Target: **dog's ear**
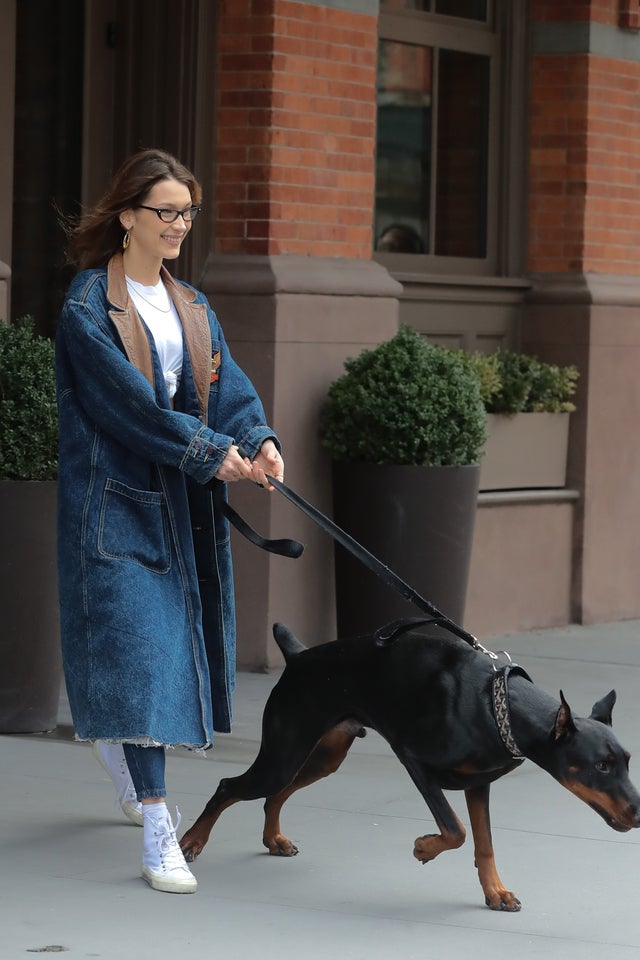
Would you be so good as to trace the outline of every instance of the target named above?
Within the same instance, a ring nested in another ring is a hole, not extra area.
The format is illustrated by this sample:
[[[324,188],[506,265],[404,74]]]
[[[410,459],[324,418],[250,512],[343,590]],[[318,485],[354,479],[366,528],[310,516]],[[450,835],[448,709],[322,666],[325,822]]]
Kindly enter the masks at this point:
[[[600,700],[595,703],[591,712],[590,719],[596,720],[612,727],[612,713],[613,707],[616,701],[616,692],[613,690]]]
[[[555,741],[575,732],[575,725],[572,717],[571,710],[566,700],[562,691],[560,693],[561,705],[556,716],[554,731]]]

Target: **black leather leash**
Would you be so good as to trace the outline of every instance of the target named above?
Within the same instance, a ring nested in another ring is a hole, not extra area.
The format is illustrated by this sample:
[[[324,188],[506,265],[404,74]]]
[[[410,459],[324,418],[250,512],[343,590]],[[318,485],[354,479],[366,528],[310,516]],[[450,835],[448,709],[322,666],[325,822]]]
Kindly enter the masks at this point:
[[[273,477],[269,477],[269,482],[282,495],[382,580],[386,584],[397,592],[405,599],[429,615],[429,622],[420,618],[419,623],[430,622],[438,625],[482,652],[488,652],[479,642],[476,637],[462,628],[420,595],[385,564],[319,510],[282,482]],[[255,532],[228,504],[223,493],[215,486],[214,491],[217,506],[240,532],[252,542],[263,549],[289,557],[299,557],[304,549],[300,542],[289,540],[267,540]],[[376,639],[379,644],[391,643],[398,632],[392,624],[378,632]],[[408,618],[404,623],[410,623]]]

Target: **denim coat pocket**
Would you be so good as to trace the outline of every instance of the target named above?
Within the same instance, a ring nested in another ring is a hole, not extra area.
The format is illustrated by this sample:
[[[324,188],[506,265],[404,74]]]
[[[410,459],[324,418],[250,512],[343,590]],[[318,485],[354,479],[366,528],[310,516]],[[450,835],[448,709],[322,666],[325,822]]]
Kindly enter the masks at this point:
[[[115,479],[107,478],[101,502],[98,532],[98,549],[101,555],[109,558],[134,562],[155,573],[166,574],[171,568],[171,556],[165,495],[161,492],[135,489]]]

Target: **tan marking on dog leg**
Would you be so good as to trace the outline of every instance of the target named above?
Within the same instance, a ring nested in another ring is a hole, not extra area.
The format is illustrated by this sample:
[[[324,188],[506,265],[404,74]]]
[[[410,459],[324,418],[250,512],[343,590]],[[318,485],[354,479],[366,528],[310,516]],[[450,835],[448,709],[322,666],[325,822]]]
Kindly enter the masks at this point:
[[[365,731],[360,724],[352,720],[346,720],[330,730],[320,739],[291,784],[279,793],[267,799],[264,806],[265,818],[263,833],[263,843],[271,855],[292,857],[298,853],[298,848],[280,832],[280,812],[287,799],[298,790],[328,776],[336,771],[343,761],[355,738],[365,736]]]
[[[207,844],[211,831],[223,811],[238,801],[235,797],[220,805],[213,813],[207,815],[206,808],[193,825],[180,840],[180,846],[187,862],[194,862]]]
[[[498,874],[494,856],[489,813],[489,785],[465,791],[465,798],[467,803],[474,842],[474,856],[479,878],[485,897],[485,903],[493,910],[516,912],[520,910],[521,904],[515,894],[504,886]]]
[[[439,834],[431,834],[420,837],[415,840],[413,854],[415,858],[424,864],[431,861],[443,852],[461,847],[464,843],[466,838],[466,830],[456,816],[456,820],[459,832],[456,833],[444,831]]]
[[[268,850],[270,855],[290,857],[298,854],[298,848],[285,836],[281,833],[279,816],[282,806],[286,801],[299,787],[293,785],[276,795],[267,799],[264,806],[265,818],[263,833],[263,844]]]

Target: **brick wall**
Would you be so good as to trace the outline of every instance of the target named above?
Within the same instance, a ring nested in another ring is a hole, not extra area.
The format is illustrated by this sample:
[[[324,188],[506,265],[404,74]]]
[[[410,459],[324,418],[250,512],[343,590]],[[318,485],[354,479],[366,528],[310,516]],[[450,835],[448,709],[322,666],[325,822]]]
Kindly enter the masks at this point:
[[[532,92],[530,158],[529,267],[533,272],[580,271],[582,266],[587,179],[586,162],[588,93],[587,84],[588,70],[587,57],[551,56],[535,56],[532,69]]]
[[[330,257],[368,258],[371,252],[374,175],[377,24],[376,16],[292,0],[220,0],[216,132],[216,251],[258,254],[291,253]]]
[[[638,59],[611,58],[589,52],[536,54],[533,59],[530,170],[530,230],[529,269],[542,272],[593,272],[640,275],[640,68]],[[621,6],[617,0],[594,0],[590,2],[534,3],[534,17],[537,24],[582,22],[588,19],[609,31],[607,36],[615,42],[626,36],[618,27]]]
[[[616,22],[620,0],[534,0],[534,18],[539,22],[587,22],[612,23]]]

